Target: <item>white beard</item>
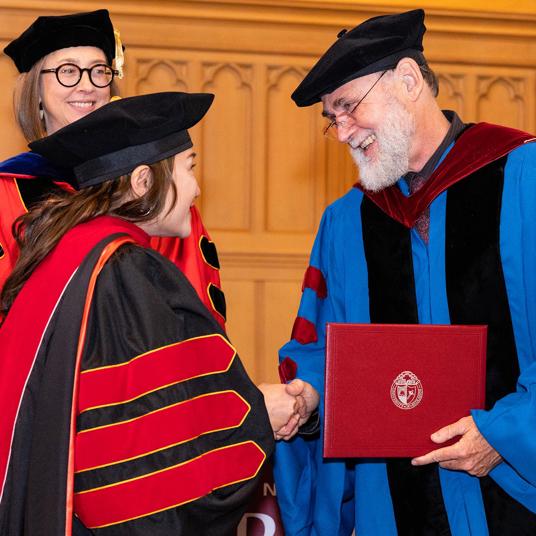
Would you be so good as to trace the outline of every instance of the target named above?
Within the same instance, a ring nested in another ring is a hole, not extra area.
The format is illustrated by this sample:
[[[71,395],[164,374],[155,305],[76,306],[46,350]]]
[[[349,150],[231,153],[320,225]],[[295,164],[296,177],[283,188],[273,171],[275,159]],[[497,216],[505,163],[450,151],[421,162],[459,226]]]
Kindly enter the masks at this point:
[[[359,169],[359,175],[360,183],[364,188],[373,192],[377,192],[394,184],[409,171],[409,155],[411,140],[415,132],[415,122],[413,117],[398,100],[393,98],[390,102],[385,115],[385,120],[378,128],[375,133],[377,139],[373,143],[378,144],[374,162],[361,148],[350,148],[351,155]]]

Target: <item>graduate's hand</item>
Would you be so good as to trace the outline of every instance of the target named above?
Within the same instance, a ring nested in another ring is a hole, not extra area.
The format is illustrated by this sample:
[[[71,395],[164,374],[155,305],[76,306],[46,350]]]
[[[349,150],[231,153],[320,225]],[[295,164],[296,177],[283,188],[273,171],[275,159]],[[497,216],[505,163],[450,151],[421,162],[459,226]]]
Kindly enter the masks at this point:
[[[300,419],[300,413],[304,412],[305,401],[302,396],[297,396],[287,393],[286,385],[282,384],[271,384],[263,383],[258,386],[264,396],[265,403],[275,439],[283,439],[287,440],[294,436],[297,432]]]
[[[289,421],[282,427],[278,430],[274,432],[274,438],[277,440],[283,440],[287,441],[294,437],[298,431],[300,418],[298,411],[291,416]],[[300,405],[304,405],[303,398],[297,396],[296,402]]]
[[[311,384],[300,379],[296,379],[286,385],[286,392],[297,397],[303,397],[304,403],[298,411],[300,417],[298,426],[304,425],[318,406],[320,398],[318,393],[314,387]]]
[[[479,431],[472,416],[462,418],[462,419],[437,431],[430,438],[436,443],[442,443],[457,436],[461,436],[460,440],[452,445],[432,451],[426,455],[412,459],[412,464],[418,466],[436,462],[443,468],[454,470],[465,471],[474,476],[481,477],[485,476],[502,461],[502,457],[486,440]]]

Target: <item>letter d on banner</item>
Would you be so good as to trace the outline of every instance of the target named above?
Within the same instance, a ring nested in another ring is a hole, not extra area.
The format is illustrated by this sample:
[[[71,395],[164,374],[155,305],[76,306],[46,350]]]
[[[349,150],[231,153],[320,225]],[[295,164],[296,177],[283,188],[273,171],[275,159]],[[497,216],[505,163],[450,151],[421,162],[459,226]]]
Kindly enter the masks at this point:
[[[237,536],[248,536],[248,526],[248,519],[255,518],[261,521],[263,528],[263,532],[254,531],[256,536],[275,536],[276,532],[276,527],[275,522],[272,517],[266,514],[258,513],[246,513],[242,518],[238,526],[237,531]]]
[[[276,499],[276,490],[273,478],[271,464],[268,462],[262,470],[257,487],[254,493],[246,512],[240,522],[237,529],[236,536],[284,536],[284,530],[282,524],[278,506]]]

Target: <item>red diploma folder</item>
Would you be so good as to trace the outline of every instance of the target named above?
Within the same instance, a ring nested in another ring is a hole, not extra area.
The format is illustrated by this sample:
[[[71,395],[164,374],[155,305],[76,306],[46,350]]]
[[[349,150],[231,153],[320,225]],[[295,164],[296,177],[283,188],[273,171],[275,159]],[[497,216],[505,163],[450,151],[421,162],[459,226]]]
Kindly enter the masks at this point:
[[[412,457],[422,455],[441,446],[431,441],[430,435],[439,429],[469,414],[469,410],[484,408],[487,326],[347,324],[327,323],[324,436],[324,457]]]

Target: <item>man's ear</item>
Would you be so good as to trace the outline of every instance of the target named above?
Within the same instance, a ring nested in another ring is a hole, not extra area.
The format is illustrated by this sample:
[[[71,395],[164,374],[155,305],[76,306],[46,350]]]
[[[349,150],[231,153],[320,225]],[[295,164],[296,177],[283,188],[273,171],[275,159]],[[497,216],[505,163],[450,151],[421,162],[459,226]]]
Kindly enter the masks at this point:
[[[132,190],[136,197],[143,197],[148,191],[152,184],[153,178],[152,172],[151,168],[147,165],[140,165],[133,170],[130,181]]]
[[[420,95],[423,89],[425,83],[422,74],[418,65],[412,58],[403,58],[397,65],[395,72],[398,77],[401,81],[403,90],[405,93],[408,100],[416,101]]]

